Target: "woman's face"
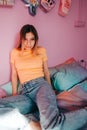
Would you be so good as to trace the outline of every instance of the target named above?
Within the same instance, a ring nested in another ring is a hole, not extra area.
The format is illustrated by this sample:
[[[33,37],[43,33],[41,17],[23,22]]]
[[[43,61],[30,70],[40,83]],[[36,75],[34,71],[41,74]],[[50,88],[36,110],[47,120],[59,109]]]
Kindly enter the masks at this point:
[[[31,32],[27,33],[26,32],[25,39],[22,39],[22,49],[29,50],[30,50],[34,47],[35,43],[35,38],[33,33]]]

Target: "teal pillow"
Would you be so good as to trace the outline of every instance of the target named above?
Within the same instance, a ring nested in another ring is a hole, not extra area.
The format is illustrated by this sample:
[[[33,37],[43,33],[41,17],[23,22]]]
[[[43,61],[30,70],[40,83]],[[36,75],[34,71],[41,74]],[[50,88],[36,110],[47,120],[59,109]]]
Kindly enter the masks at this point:
[[[54,67],[56,66],[52,67],[50,67],[48,68],[50,73],[50,77],[52,77],[57,71],[58,70]]]
[[[2,85],[1,84],[1,88],[5,90],[7,94],[8,95],[12,95],[12,82],[10,81],[6,83]],[[20,93],[21,89],[21,85],[19,81],[18,83],[18,93]]]
[[[52,82],[55,89],[59,91],[62,91],[67,90],[71,88],[75,85],[81,82],[86,79],[87,79],[87,70],[81,66],[76,62],[73,62],[69,64],[65,64],[59,67],[57,67],[57,73],[54,74],[52,78]]]
[[[12,95],[12,85],[10,80],[9,82],[4,84],[5,85],[1,85],[1,89],[2,88],[6,91],[8,95]]]

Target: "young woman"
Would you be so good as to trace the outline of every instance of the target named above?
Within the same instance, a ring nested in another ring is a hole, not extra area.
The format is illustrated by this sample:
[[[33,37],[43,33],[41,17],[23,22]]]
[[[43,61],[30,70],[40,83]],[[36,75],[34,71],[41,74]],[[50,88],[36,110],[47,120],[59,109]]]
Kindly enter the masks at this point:
[[[27,24],[22,27],[20,31],[20,40],[18,48],[14,48],[11,53],[11,58],[12,76],[12,91],[13,95],[16,95],[17,93],[17,84],[19,79],[22,86],[22,94],[28,97],[32,101],[33,107],[36,107],[38,112],[32,112],[29,117],[30,120],[36,122],[40,121],[41,127],[42,129],[47,130],[66,130],[67,127],[68,129],[70,124],[72,126],[78,124],[76,123],[77,117],[75,119],[75,114],[73,113],[66,115],[61,114],[59,111],[56,100],[56,96],[53,90],[52,89],[50,79],[50,75],[48,70],[47,61],[48,60],[47,57],[45,48],[41,47],[38,46],[38,34],[34,26],[32,25]],[[83,111],[85,118],[86,122],[87,120],[87,113],[84,109]],[[73,127],[70,127],[70,130],[74,130]],[[74,115],[74,122],[73,122],[72,118]],[[85,120],[81,123],[85,124]],[[78,115],[78,119],[80,118]],[[78,128],[78,126],[74,128]],[[80,117],[83,118],[83,116]],[[68,119],[71,118],[70,120]]]

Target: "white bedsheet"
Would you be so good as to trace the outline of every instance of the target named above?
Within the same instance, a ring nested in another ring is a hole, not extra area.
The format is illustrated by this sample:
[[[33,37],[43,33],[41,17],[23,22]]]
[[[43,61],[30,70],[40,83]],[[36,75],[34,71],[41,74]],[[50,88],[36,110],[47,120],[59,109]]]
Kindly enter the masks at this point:
[[[20,113],[18,110],[19,109],[13,109],[12,111],[4,113],[5,114],[0,114],[0,130],[27,130],[27,128],[28,124],[29,124],[27,119],[26,118],[26,117],[21,114]]]

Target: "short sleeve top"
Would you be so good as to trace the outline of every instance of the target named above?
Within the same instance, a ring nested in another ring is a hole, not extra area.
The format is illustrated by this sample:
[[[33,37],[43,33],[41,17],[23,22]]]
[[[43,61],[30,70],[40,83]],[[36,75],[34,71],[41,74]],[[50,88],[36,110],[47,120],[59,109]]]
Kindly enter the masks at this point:
[[[37,50],[37,55],[33,55],[31,51],[32,50],[24,50],[23,52],[19,49],[14,48],[11,52],[11,59],[10,59],[12,64],[14,64],[16,68],[18,75],[19,79],[22,85],[24,82],[25,82],[35,79],[35,78],[44,77],[43,66],[43,62],[48,60],[47,59],[46,49],[42,47],[38,47]]]

